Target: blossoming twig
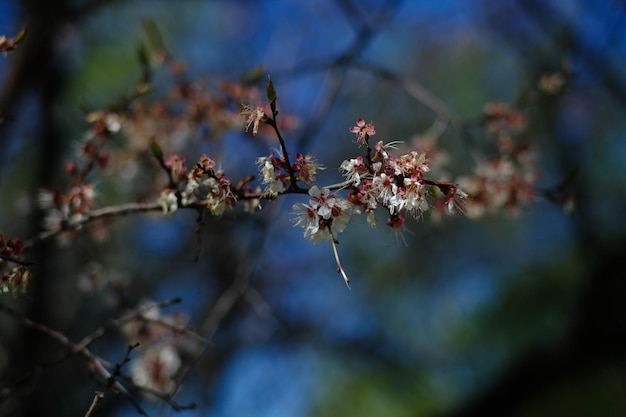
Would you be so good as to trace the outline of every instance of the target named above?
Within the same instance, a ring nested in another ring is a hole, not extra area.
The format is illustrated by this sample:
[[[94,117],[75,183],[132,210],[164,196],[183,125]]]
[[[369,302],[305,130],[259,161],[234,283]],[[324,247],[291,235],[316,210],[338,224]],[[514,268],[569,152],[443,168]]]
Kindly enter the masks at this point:
[[[276,105],[277,96],[276,91],[270,77],[268,75],[267,92],[268,100],[269,100],[272,113],[272,117],[265,122],[272,127],[278,138],[285,161],[285,166],[290,178],[290,184],[289,188],[294,191],[299,189],[295,172],[289,160],[289,154],[286,147],[285,141],[280,132],[277,122],[277,117],[278,113]]]

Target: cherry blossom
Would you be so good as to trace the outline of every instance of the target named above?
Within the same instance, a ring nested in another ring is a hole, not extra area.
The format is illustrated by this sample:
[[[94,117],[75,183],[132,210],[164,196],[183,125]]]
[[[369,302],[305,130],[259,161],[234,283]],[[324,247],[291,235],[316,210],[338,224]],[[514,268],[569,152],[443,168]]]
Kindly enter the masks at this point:
[[[337,197],[326,188],[321,189],[317,186],[313,186],[309,191],[311,198],[308,205],[303,203],[296,203],[293,207],[293,211],[296,216],[295,225],[305,228],[304,238],[310,238],[315,242],[331,239],[331,231],[329,230],[332,226],[332,233],[341,233],[345,228],[351,217],[352,206],[347,200]]]
[[[356,126],[350,127],[349,131],[356,134],[358,143],[366,143],[369,137],[376,135],[375,127],[372,122],[366,123],[364,119],[360,118],[356,122]]]

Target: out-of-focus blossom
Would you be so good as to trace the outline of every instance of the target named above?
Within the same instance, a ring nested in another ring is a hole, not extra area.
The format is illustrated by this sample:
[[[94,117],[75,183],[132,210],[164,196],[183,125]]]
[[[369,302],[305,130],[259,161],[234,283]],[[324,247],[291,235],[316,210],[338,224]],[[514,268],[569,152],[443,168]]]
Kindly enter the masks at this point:
[[[174,212],[178,209],[178,198],[175,190],[169,189],[164,189],[161,193],[158,199],[157,198],[157,202],[161,207],[164,214],[170,214]]]
[[[498,136],[507,136],[521,132],[526,127],[526,117],[521,111],[510,106],[509,104],[501,102],[489,102],[484,106],[485,122],[486,130],[489,135]]]
[[[24,265],[17,265],[17,266],[8,271],[4,271],[0,276],[0,294],[11,292],[14,297],[19,293],[25,293],[31,274],[31,273],[28,267]]]
[[[165,345],[151,348],[137,358],[133,360],[131,369],[132,381],[137,385],[162,394],[172,394],[176,387],[174,379],[181,366],[182,362],[177,350],[172,345]]]

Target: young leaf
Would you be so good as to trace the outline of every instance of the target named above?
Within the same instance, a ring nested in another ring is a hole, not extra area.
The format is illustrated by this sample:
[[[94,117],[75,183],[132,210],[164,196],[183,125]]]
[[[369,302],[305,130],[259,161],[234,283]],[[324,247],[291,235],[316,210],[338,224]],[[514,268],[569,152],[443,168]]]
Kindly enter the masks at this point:
[[[164,154],[159,144],[154,140],[152,140],[150,146],[152,152],[159,162],[163,162],[163,161]]]
[[[267,96],[273,115],[276,115],[276,106],[277,94],[272,81],[269,75],[268,76],[268,80],[266,88],[267,92]]]
[[[277,95],[272,81],[269,75],[268,74],[267,93],[267,97],[270,102],[273,102],[277,100]]]

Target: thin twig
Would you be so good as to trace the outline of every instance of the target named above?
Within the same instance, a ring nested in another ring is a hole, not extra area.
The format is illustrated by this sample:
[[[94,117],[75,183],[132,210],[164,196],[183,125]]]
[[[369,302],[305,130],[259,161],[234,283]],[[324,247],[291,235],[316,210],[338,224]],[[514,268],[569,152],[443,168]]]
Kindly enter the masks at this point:
[[[337,272],[341,274],[348,288],[348,289],[352,289],[349,284],[350,281],[344,269],[341,264],[337,248],[338,241],[335,238],[330,225],[327,225],[331,239],[331,243],[333,250],[337,266]]]
[[[273,119],[268,120],[267,124],[271,126],[275,132],[280,143],[281,149],[285,162],[284,167],[288,173],[290,178],[290,190],[298,190],[299,186],[297,185],[297,181],[296,174],[290,162],[289,158],[289,154],[286,147],[285,141],[280,132],[278,126],[276,119],[278,113],[277,111],[273,113]]]
[[[148,323],[164,327],[174,332],[174,333],[183,334],[190,337],[201,344],[209,347],[214,346],[214,344],[199,334],[193,331],[186,327],[169,323],[163,320],[157,319],[152,319],[144,317],[139,317],[138,320]]]
[[[3,304],[0,304],[0,311],[26,326],[35,330],[55,340],[66,347],[70,352],[81,355],[90,365],[93,369],[97,371],[104,380],[107,382],[112,375],[104,366],[105,361],[93,353],[86,347],[72,342],[63,334],[47,326],[29,319],[17,311]],[[130,397],[129,391],[118,382],[114,382],[111,386],[114,392]]]
[[[235,280],[232,283],[220,296],[209,313],[200,329],[200,334],[209,337],[217,330],[219,324],[232,308],[235,303],[245,292],[249,285],[250,273],[246,268],[242,272],[243,266],[237,272]]]
[[[109,387],[114,393],[121,395],[130,401],[133,405],[139,414],[149,417],[148,413],[120,382],[116,378],[120,373],[118,368],[114,375],[106,369],[113,366],[93,353],[87,346],[91,342],[104,333],[104,329],[99,329],[79,343],[75,343],[71,341],[63,334],[40,323],[32,321],[17,311],[0,303],[0,311],[26,326],[31,328],[55,340],[68,348],[71,353],[81,355],[87,362],[90,370],[95,371],[99,374],[105,385]],[[130,321],[130,317],[136,317],[139,313],[135,311],[134,315],[128,316],[113,323],[119,325],[124,322]],[[169,398],[165,399],[159,396],[171,405],[175,404],[178,409],[189,406],[182,406],[174,402]],[[178,302],[179,298],[155,304],[166,304],[174,301]],[[147,388],[133,384],[136,388],[147,392]],[[147,309],[143,308],[138,310],[143,312]],[[147,308],[154,308],[153,304]]]
[[[119,327],[143,317],[144,314],[149,311],[155,309],[161,309],[181,302],[182,301],[179,297],[175,298],[147,304],[140,307],[118,319],[111,321],[104,326],[102,326],[83,338],[76,346],[86,347],[103,336],[107,329],[119,328]]]
[[[198,333],[210,339],[217,330],[221,322],[232,310],[235,304],[246,292],[249,288],[252,275],[248,262],[239,262],[234,275],[234,279],[230,286],[221,294],[207,315]],[[193,367],[194,363],[200,360],[205,351],[207,346],[204,346],[196,355],[194,359],[186,367],[182,369],[177,378],[177,386],[179,386]],[[262,241],[254,243],[262,246]],[[261,239],[265,239],[267,235],[266,233]]]
[[[127,347],[127,351],[124,357],[120,362],[116,363],[114,369],[113,373],[109,379],[108,384],[113,384],[116,380],[122,373],[123,366],[127,364],[131,360],[130,355],[133,350],[140,346],[140,343],[136,343]]]
[[[92,402],[89,408],[84,417],[90,417],[95,408],[100,401],[104,398],[104,394],[100,391],[96,391]]]
[[[89,223],[99,219],[126,215],[134,213],[156,211],[162,210],[162,208],[157,202],[152,203],[130,203],[93,210],[86,215],[83,219],[70,225],[61,225],[55,228],[43,232],[28,241],[24,242],[24,246],[28,248],[40,242],[57,236],[64,232],[69,231],[77,230]]]

